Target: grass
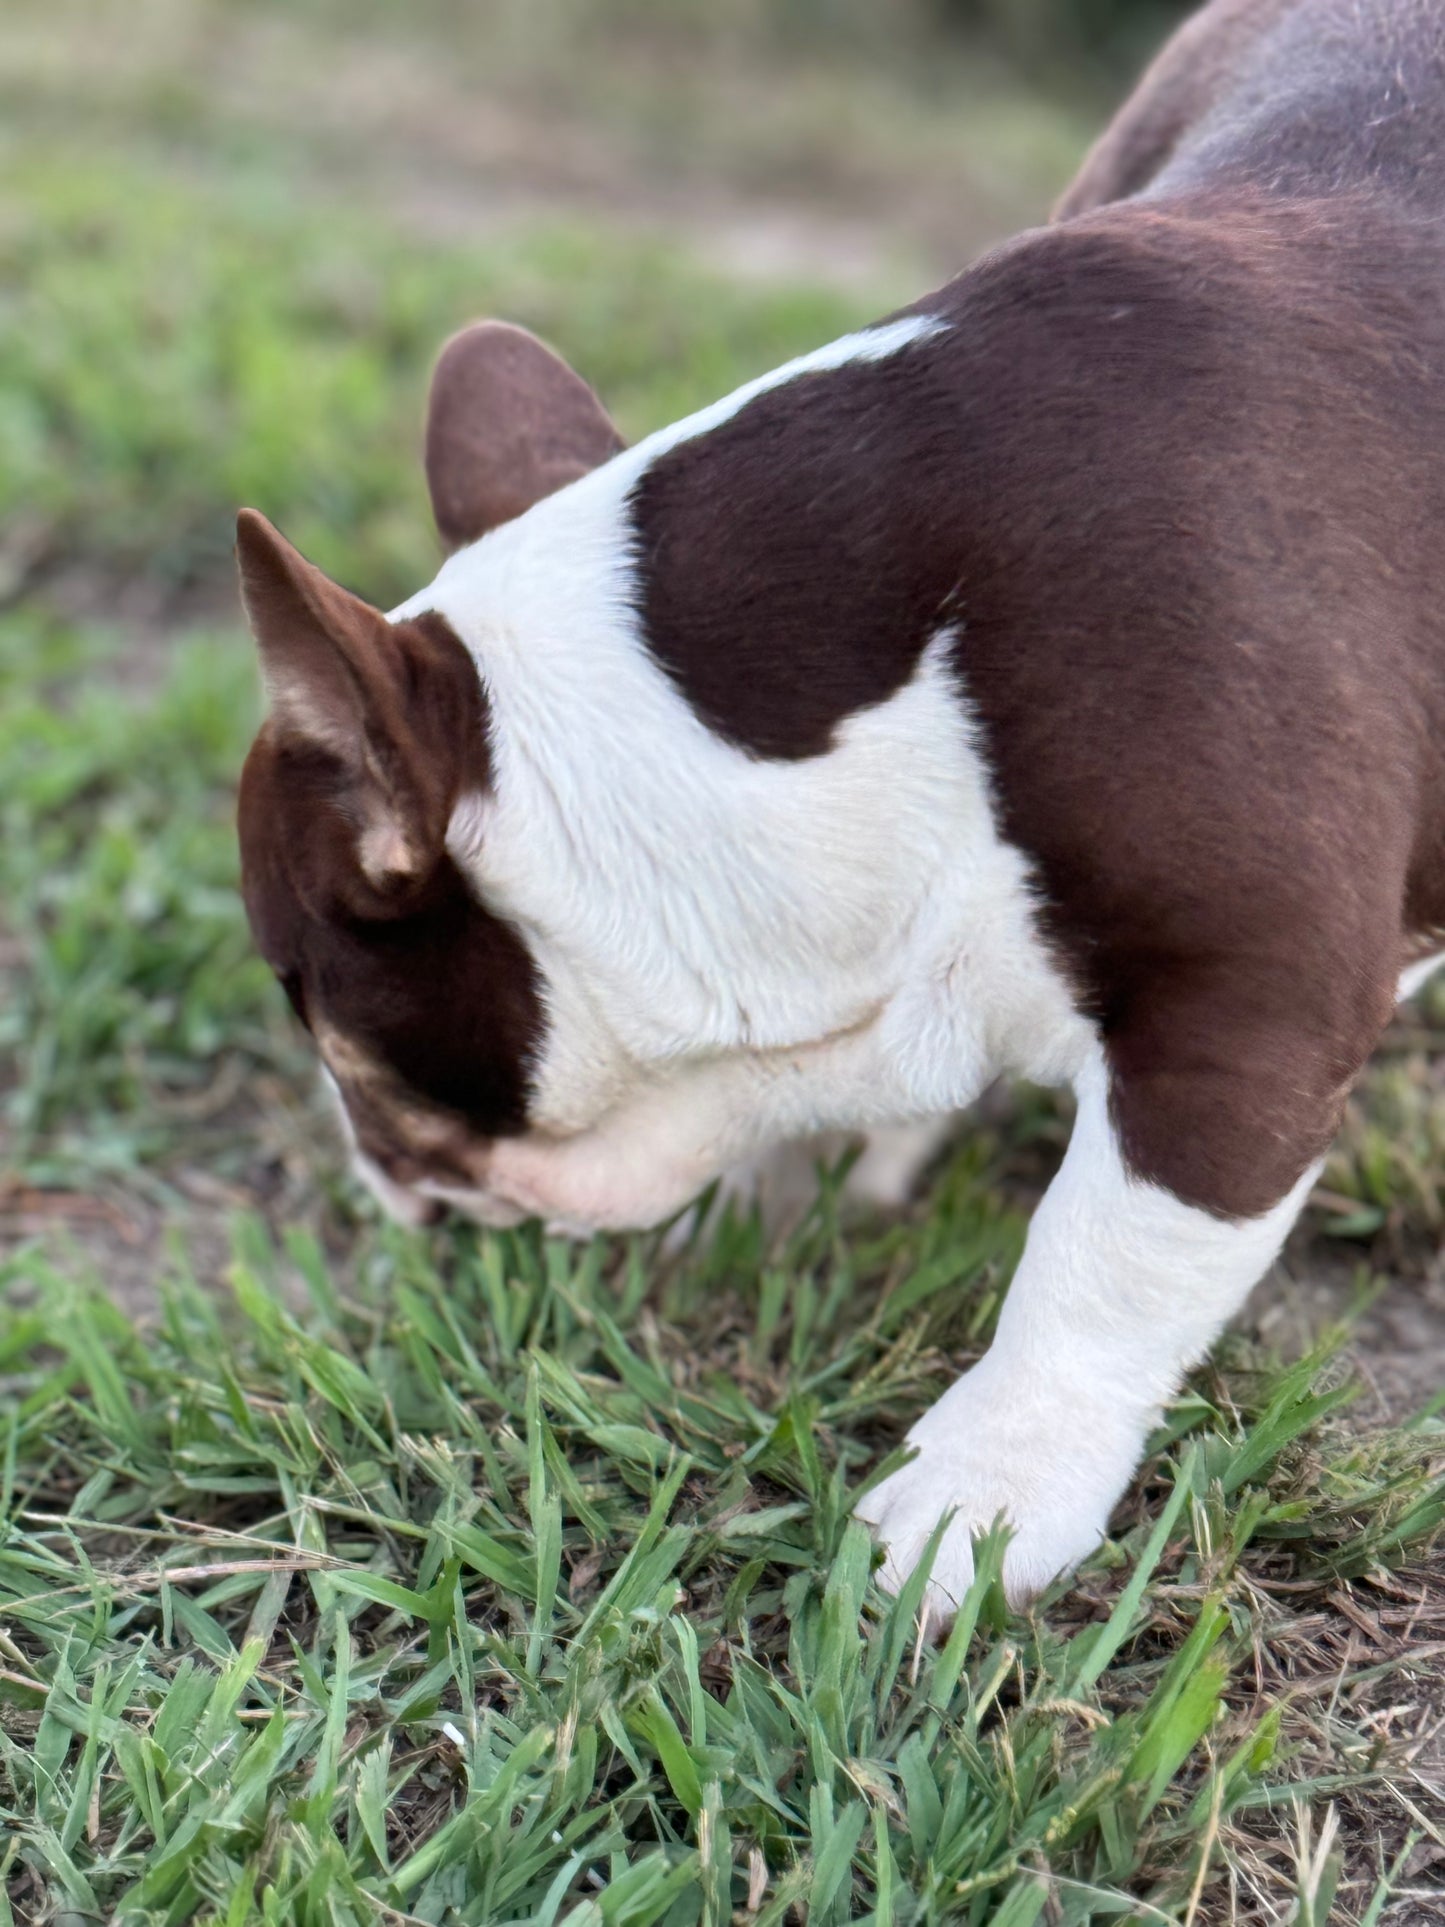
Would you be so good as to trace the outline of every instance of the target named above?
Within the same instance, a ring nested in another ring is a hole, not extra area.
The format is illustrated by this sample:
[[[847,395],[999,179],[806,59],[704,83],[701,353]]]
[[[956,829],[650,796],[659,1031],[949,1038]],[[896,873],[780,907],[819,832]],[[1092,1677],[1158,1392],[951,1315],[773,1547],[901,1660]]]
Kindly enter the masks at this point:
[[[1323,1746],[1304,1737],[1336,1683],[1326,1675],[1271,1706],[1253,1685],[1258,1646],[1351,1579],[1377,1600],[1445,1512],[1426,1437],[1401,1431],[1365,1442],[1336,1419],[1344,1391],[1313,1389],[1320,1361],[1203,1381],[1172,1417],[1127,1528],[1077,1588],[1027,1620],[1008,1616],[995,1586],[1001,1543],[985,1547],[974,1592],[941,1651],[919,1646],[916,1583],[894,1603],[873,1591],[868,1537],[847,1515],[861,1481],[955,1356],[983,1339],[1019,1237],[976,1153],[957,1162],[917,1222],[869,1236],[843,1233],[829,1189],[787,1249],[769,1258],[754,1228],[734,1222],[671,1265],[647,1242],[573,1250],[532,1237],[367,1235],[345,1291],[316,1243],[241,1227],[225,1305],[182,1274],[170,1281],[160,1328],[141,1337],[99,1292],[34,1254],[12,1261],[23,1302],[0,1353],[12,1392],[5,1482],[13,1523],[0,1558],[0,1861],[17,1909],[131,1921],[725,1923],[734,1918],[1020,1923],[1193,1917],[1218,1853],[1253,1817],[1371,1780],[1387,1751],[1346,1695]]]
[[[1445,1847],[1427,1759],[1445,1674],[1441,1421],[1424,1410],[1367,1430],[1333,1338],[1297,1364],[1236,1338],[1179,1399],[1099,1558],[1026,1617],[1005,1611],[992,1542],[956,1632],[939,1651],[918,1643],[914,1595],[883,1597],[850,1506],[922,1408],[985,1344],[1060,1128],[1046,1104],[964,1139],[914,1210],[890,1225],[848,1218],[827,1173],[810,1219],[781,1246],[733,1216],[685,1240],[548,1244],[533,1233],[406,1235],[378,1223],[338,1176],[295,1027],[247,939],[234,884],[233,783],[256,716],[253,656],[235,616],[228,549],[235,504],[251,499],[350,585],[386,603],[434,565],[416,446],[427,367],[439,339],[477,311],[530,321],[592,377],[634,435],[909,293],[736,282],[643,230],[560,218],[450,238],[336,193],[337,135],[275,134],[286,92],[206,118],[207,80],[151,72],[102,101],[55,67],[0,132],[0,1820],[0,1921],[161,1923],[766,1922],[1405,1921]],[[1445,1129],[1428,1060],[1439,1004],[1398,1037],[1341,1140],[1321,1220],[1369,1262],[1423,1270],[1438,1236]],[[300,32],[250,5],[232,9],[236,31]]]
[[[107,656],[64,635],[27,637],[23,667],[3,679],[4,721],[0,731],[0,876],[11,934],[27,959],[0,1014],[0,1052],[12,1070],[6,1102],[14,1168],[39,1184],[104,1171],[125,1174],[156,1159],[184,1125],[180,1116],[238,1057],[252,1067],[289,1058],[285,1033],[276,1023],[269,973],[254,955],[236,913],[236,872],[228,793],[253,707],[253,672],[232,638],[180,645],[173,672],[155,699],[122,701],[101,681]],[[61,707],[35,677],[47,662],[72,661],[80,647],[88,684]]]
[[[444,336],[473,315],[503,312],[549,337],[604,392],[624,431],[633,436],[875,312],[871,302],[807,288],[741,292],[702,272],[660,243],[554,224],[488,246],[426,244],[343,209],[298,213],[282,179],[260,160],[222,185],[180,179],[147,154],[125,168],[38,139],[7,167],[0,259],[4,327],[0,334],[0,513],[14,574],[45,575],[75,562],[178,586],[229,570],[236,504],[262,503],[315,561],[383,604],[402,599],[433,571],[438,557],[426,516],[419,453],[426,374]]]

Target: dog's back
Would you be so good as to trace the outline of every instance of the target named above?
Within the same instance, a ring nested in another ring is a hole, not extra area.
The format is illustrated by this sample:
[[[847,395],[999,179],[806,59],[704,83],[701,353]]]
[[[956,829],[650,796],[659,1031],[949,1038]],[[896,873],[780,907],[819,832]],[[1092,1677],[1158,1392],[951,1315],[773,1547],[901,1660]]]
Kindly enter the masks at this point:
[[[1306,196],[1372,190],[1432,214],[1445,210],[1445,58],[1440,11],[1434,0],[1215,0],[1175,35],[1096,146],[1056,210],[1061,219],[1124,197],[1172,198],[1202,187],[1251,185],[1272,194]]]

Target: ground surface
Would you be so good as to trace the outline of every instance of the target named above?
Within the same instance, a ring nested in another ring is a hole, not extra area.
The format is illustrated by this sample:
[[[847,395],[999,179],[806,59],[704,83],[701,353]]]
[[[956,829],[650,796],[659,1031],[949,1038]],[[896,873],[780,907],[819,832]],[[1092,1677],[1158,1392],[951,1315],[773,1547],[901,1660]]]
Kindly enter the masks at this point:
[[[845,1500],[954,1367],[976,1354],[1064,1126],[1050,1103],[1025,1096],[969,1129],[902,1222],[841,1223],[830,1193],[786,1248],[737,1223],[670,1258],[645,1240],[570,1252],[529,1239],[401,1238],[372,1221],[340,1175],[299,1043],[245,936],[235,896],[230,801],[256,698],[228,578],[233,506],[252,500],[341,578],[385,605],[426,577],[434,556],[414,454],[426,366],[438,340],[474,312],[507,313],[556,339],[637,433],[900,300],[1048,204],[1087,126],[974,59],[919,61],[878,44],[804,60],[711,20],[574,6],[394,12],[153,0],[124,11],[24,3],[0,19],[0,1244],[0,1872],[15,1919],[676,1921],[746,1919],[1286,1919],[1445,1919],[1445,1581],[1429,1535],[1438,1517],[1445,1351],[1445,1000],[1414,1010],[1390,1037],[1286,1265],[1180,1407],[1095,1569],[1038,1617],[1010,1621],[985,1587],[944,1655],[916,1652],[907,1613],[872,1596]],[[1358,1300],[1332,1358],[1282,1369]]]

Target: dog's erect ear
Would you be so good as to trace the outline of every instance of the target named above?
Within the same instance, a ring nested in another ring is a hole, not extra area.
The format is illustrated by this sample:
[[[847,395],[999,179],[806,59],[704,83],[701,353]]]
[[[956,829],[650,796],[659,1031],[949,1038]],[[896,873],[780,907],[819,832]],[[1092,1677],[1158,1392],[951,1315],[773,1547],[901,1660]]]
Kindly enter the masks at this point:
[[[238,516],[237,545],[243,601],[259,649],[272,729],[280,742],[321,748],[335,761],[346,798],[345,815],[357,827],[357,860],[368,885],[386,895],[430,874],[441,851],[451,796],[445,743],[436,741],[440,712],[449,734],[480,726],[467,712],[476,676],[454,636],[433,636],[425,620],[393,626],[378,610],[336,584],[295,550],[264,517],[247,508]]]
[[[387,621],[379,611],[339,586],[306,559],[258,512],[243,508],[237,520],[237,550],[243,603],[258,647],[270,713],[283,735],[314,741],[347,762],[362,755],[367,727],[379,720],[395,697],[394,663],[390,659]]]
[[[625,445],[594,392],[558,355],[525,329],[497,321],[483,321],[456,334],[443,348],[433,375],[428,408],[425,463],[434,516],[444,545],[450,550],[463,546],[611,458]]]

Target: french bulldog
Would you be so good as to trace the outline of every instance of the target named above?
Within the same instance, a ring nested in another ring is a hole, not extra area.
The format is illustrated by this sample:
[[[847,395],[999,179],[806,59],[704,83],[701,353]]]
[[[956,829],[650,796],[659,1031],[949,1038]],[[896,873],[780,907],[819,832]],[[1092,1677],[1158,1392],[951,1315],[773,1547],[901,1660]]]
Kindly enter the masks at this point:
[[[245,900],[256,939],[314,1037],[369,1183],[403,1219],[455,1209],[497,1226],[535,1217],[571,1232],[660,1222],[735,1163],[808,1133],[935,1129],[1002,1075],[1073,1088],[1078,1116],[1063,1165],[1036,1212],[990,1351],[913,1426],[914,1457],[862,1501],[896,1589],[946,1514],[929,1607],[945,1616],[971,1578],[971,1533],[1007,1517],[1006,1590],[1023,1600],[1097,1544],[1163,1404],[1267,1268],[1309,1194],[1349,1090],[1396,1005],[1445,949],[1445,19],[1431,0],[1214,0],[1166,49],[1046,225],[1017,237],[911,307],[775,370],[629,448],[586,383],[529,333],[484,321],[445,346],[430,394],[425,470],[447,558],[433,582],[386,615],[331,582],[249,509],[238,523],[243,596],[259,648],[269,711],[244,769],[239,814]]]

